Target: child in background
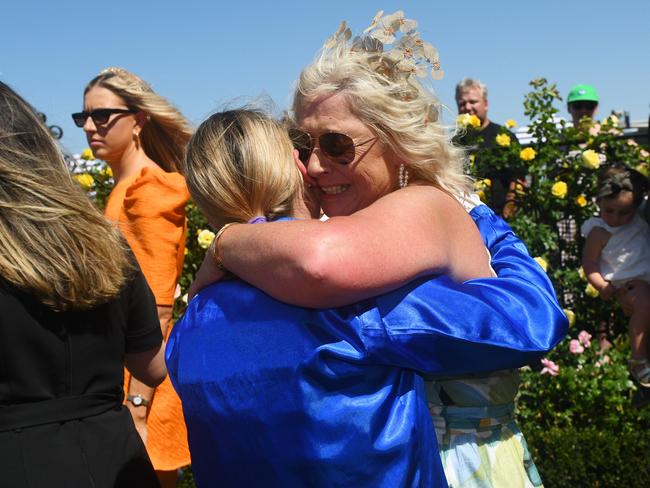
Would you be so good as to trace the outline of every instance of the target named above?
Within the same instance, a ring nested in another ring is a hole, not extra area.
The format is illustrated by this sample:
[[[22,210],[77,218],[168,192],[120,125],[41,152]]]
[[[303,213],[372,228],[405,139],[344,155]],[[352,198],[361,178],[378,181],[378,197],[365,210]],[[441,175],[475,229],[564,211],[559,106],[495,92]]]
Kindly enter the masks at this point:
[[[588,280],[598,291],[602,299],[617,298],[626,315],[630,317],[629,328],[631,350],[630,371],[634,379],[643,387],[650,388],[650,365],[647,348],[646,333],[650,327],[650,228],[640,215],[638,210],[644,198],[644,194],[648,187],[648,180],[636,171],[620,167],[609,167],[601,174],[597,199],[600,211],[598,217],[593,217],[584,222],[581,231],[586,240],[583,252],[582,263]]]

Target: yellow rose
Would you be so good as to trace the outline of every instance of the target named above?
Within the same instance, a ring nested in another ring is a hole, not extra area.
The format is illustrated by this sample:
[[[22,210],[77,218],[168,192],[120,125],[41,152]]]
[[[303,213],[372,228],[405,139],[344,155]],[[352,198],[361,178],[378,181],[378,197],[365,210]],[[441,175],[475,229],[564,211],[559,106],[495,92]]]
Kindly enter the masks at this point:
[[[500,134],[496,136],[496,142],[499,146],[504,147],[509,147],[511,142],[511,141],[510,137],[506,134]]]
[[[599,293],[597,289],[590,283],[586,286],[585,290],[585,294],[590,297],[595,298],[599,296]]]
[[[534,260],[539,264],[542,269],[546,272],[548,268],[548,264],[546,260],[542,257],[538,257],[540,256],[534,258]]]
[[[576,204],[581,207],[585,207],[588,203],[586,197],[583,195],[579,195],[575,200]]]
[[[86,160],[94,160],[95,158],[93,153],[91,149],[89,148],[87,148],[83,150],[80,156],[81,159]]]
[[[565,197],[567,193],[568,189],[568,187],[566,183],[562,181],[557,181],[559,182],[554,183],[551,188],[551,193],[556,197],[561,199]]]
[[[486,203],[487,200],[485,199],[487,198],[485,192],[482,190],[480,190],[476,192],[478,196],[482,202]]]
[[[575,314],[572,310],[568,309],[564,309],[563,311],[567,317],[569,323],[569,327],[573,327],[575,324]]]
[[[508,119],[505,123],[506,127],[510,129],[515,127],[517,125],[516,121],[512,119]]]
[[[488,177],[484,179],[478,180],[475,181],[475,190],[477,191],[481,191],[486,189],[487,188],[491,187],[491,181]]]
[[[636,171],[637,171],[642,174],[646,177],[648,177],[650,176],[650,172],[647,164],[641,163],[635,167]]]
[[[475,115],[470,115],[469,118],[469,125],[470,125],[475,128],[479,128],[481,124],[481,122],[479,118]]]
[[[88,190],[92,188],[94,184],[94,180],[92,176],[90,174],[84,173],[82,174],[74,175],[74,177],[73,177],[82,188],[87,191]]]
[[[469,124],[470,115],[468,114],[460,114],[459,116],[458,114],[456,121],[457,125],[464,128],[468,126]]]
[[[109,166],[105,166],[100,172],[100,174],[108,178],[112,178],[113,177],[113,173],[112,170]]]
[[[586,273],[585,272],[583,267],[580,267],[578,271],[579,275],[579,276],[583,281],[587,281]]]
[[[594,150],[588,149],[590,150],[583,151],[582,155],[581,155],[583,166],[590,169],[598,169],[600,165],[600,158],[598,154]]]
[[[471,166],[473,166],[475,162],[475,155],[473,154],[469,156],[469,162]]]
[[[526,148],[522,149],[520,152],[520,158],[525,161],[530,161],[536,158],[536,153],[534,149],[529,147]]]
[[[481,124],[480,119],[475,115],[465,114],[461,114],[457,116],[456,122],[458,126],[465,128],[469,126],[475,128],[479,128]]]
[[[206,249],[209,247],[215,237],[215,235],[212,231],[205,229],[198,231],[197,242],[201,248]]]

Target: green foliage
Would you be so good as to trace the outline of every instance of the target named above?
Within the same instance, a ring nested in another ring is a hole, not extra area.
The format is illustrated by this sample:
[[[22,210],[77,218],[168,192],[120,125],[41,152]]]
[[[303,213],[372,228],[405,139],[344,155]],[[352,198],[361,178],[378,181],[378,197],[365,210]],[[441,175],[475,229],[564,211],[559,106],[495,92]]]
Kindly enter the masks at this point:
[[[186,207],[188,223],[185,256],[182,275],[179,283],[181,290],[182,300],[175,301],[175,308],[174,313],[176,318],[180,317],[186,306],[186,294],[195,274],[198,270],[205,256],[206,248],[201,246],[198,237],[200,232],[209,229],[208,222],[191,200]]]
[[[624,138],[616,120],[611,117],[599,124],[585,119],[576,129],[553,117],[559,112],[555,105],[560,99],[557,88],[542,78],[531,81],[532,90],[524,99],[525,114],[532,119],[528,130],[534,141],[530,145],[536,155],[525,162],[525,178],[520,181],[513,196],[515,210],[508,222],[527,245],[532,255],[543,257],[548,265],[547,271],[563,306],[575,315],[575,322],[568,337],[548,355],[546,368],[536,365],[523,371],[521,392],[518,402],[518,418],[546,487],[580,486],[639,486],[640,479],[650,483],[650,472],[643,454],[650,445],[647,433],[650,423],[650,409],[634,409],[631,401],[636,389],[630,379],[627,368],[629,349],[626,319],[613,300],[605,301],[588,293],[587,283],[581,270],[581,251],[584,239],[578,234],[582,223],[597,211],[593,196],[596,192],[598,171],[604,160],[633,168],[647,175],[649,160],[647,150]],[[521,175],[522,147],[495,145],[492,149],[478,152],[470,169],[478,179],[490,168],[502,168]],[[603,353],[597,341],[584,338],[607,329],[613,346]],[[578,331],[582,331],[583,345],[578,340]]]
[[[650,465],[646,459],[650,448],[650,437],[646,431],[635,431],[618,433],[589,426],[571,426],[564,428],[555,427],[544,429],[531,426],[524,433],[546,488],[615,488],[648,486],[650,482]]]
[[[92,153],[85,151],[80,160],[69,160],[70,170],[73,174],[73,178],[76,178],[78,182],[89,183],[81,185],[88,193],[100,210],[104,210],[109,195],[114,185],[114,181],[112,172],[108,166],[102,161],[92,159]]]

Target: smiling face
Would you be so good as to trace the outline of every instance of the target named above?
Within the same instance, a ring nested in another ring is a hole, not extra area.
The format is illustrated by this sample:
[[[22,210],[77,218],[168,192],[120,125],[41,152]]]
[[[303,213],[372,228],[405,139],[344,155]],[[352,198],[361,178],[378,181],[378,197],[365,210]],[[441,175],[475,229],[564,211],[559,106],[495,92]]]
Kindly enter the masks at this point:
[[[141,130],[135,114],[125,113],[123,114],[112,114],[106,123],[98,126],[93,121],[91,117],[87,118],[83,126],[89,144],[95,157],[116,165],[122,160],[124,154],[135,147],[135,136]],[[129,109],[123,99],[104,87],[94,86],[87,91],[84,97],[84,111],[89,112],[104,108],[112,108]]]
[[[355,148],[355,158],[350,164],[343,164],[325,155],[316,144],[306,164],[308,173],[315,181],[317,195],[323,210],[329,217],[349,215],[368,206],[381,197],[397,189],[398,183],[399,162],[392,151],[377,139]],[[298,121],[301,130],[308,131],[315,140],[322,134],[330,132],[338,132],[350,136],[356,144],[377,137],[362,121],[351,112],[349,102],[344,92],[304,100]]]
[[[487,118],[488,103],[479,87],[471,87],[464,90],[456,100],[459,114],[463,114],[476,115],[480,120],[483,127]]]
[[[634,204],[634,194],[629,191],[621,191],[618,195],[611,197],[605,197],[600,199],[598,203],[600,208],[600,215],[607,225],[614,227],[618,227],[627,224],[632,221],[636,211],[636,207]]]

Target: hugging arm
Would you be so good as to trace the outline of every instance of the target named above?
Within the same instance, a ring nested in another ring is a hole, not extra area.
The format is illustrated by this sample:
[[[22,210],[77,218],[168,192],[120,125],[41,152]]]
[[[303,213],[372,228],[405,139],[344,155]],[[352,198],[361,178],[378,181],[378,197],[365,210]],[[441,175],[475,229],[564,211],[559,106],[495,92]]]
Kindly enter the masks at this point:
[[[349,216],[335,217],[325,222],[309,220],[256,225],[235,225],[225,230],[218,243],[218,254],[227,269],[279,300],[299,306],[321,308],[345,305],[392,290],[418,277],[438,273],[450,274],[457,282],[478,276],[489,276],[488,262],[480,238],[467,214],[453,198],[432,187],[417,186],[403,189],[386,195],[367,207]]]
[[[505,222],[482,204],[475,208],[471,213],[492,256],[492,265],[499,278],[477,279],[458,284],[443,276],[428,280],[422,279],[403,288],[368,301],[360,314],[365,346],[373,359],[409,368],[431,375],[453,375],[484,372],[518,367],[535,362],[566,336],[568,321],[557,301],[553,288],[544,271],[530,256],[526,248]]]

